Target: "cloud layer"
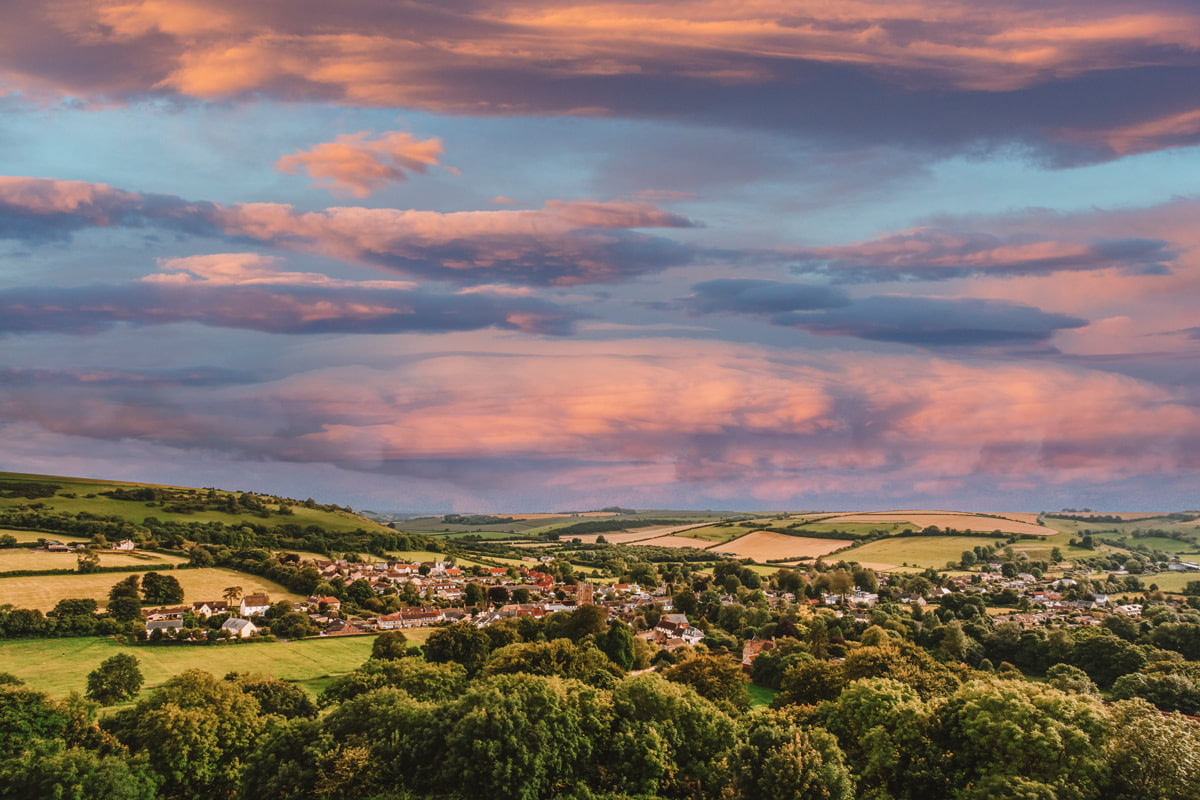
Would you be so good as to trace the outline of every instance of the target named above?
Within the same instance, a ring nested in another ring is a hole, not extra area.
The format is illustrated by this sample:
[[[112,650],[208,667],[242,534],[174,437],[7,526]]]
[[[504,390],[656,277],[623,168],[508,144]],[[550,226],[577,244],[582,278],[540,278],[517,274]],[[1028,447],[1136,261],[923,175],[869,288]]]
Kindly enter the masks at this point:
[[[174,196],[136,194],[97,184],[37,178],[0,177],[0,237],[29,240],[64,239],[72,232],[93,227],[155,227],[192,235],[210,236],[377,265],[419,277],[463,283],[507,282],[536,285],[610,282],[688,262],[693,254],[681,244],[631,230],[638,228],[684,228],[694,225],[690,220],[648,204],[632,202],[549,201],[542,209],[455,212],[337,207],[306,213],[288,204],[252,203],[230,205],[186,201]]]
[[[302,172],[317,180],[316,186],[327,189],[336,196],[366,197],[392,183],[405,182],[411,173],[425,174],[429,167],[438,165],[443,148],[440,139],[419,140],[408,132],[391,131],[370,139],[370,132],[340,135],[332,142],[321,143],[308,150],[283,156],[275,163],[278,171],[295,174]]]
[[[263,97],[476,114],[604,114],[746,124],[834,142],[899,142],[928,151],[961,150],[1002,143],[1033,147],[1045,157],[1073,163],[1196,143],[1200,138],[1200,107],[1192,90],[1200,70],[1200,12],[1176,0],[1148,0],[1142,3],[1004,0],[983,5],[965,0],[918,0],[906,4],[787,2],[781,0],[721,6],[702,0],[666,3],[460,2],[452,5],[351,0],[334,6],[314,0],[266,0],[251,5],[224,0],[74,0],[11,10],[0,41],[0,78],[19,91],[106,100],[167,96],[210,100]]]
[[[141,282],[107,285],[0,289],[0,334],[46,332],[95,335],[119,323],[150,325],[191,322],[209,326],[283,334],[377,334],[476,330],[492,327],[535,334],[567,334],[581,313],[535,298],[483,292],[437,294],[400,283],[339,281],[308,273],[271,273],[273,262],[248,253],[174,260],[167,266],[190,271],[151,275]]]

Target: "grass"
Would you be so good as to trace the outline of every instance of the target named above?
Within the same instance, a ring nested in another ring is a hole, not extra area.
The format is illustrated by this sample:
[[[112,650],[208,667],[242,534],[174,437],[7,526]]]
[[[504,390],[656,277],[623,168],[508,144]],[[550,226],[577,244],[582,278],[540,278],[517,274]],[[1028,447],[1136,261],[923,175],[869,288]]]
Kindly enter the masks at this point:
[[[778,691],[751,683],[747,685],[751,700],[751,708],[769,707],[778,693]]]
[[[748,529],[735,525],[727,525],[718,524],[687,530],[674,535],[716,543],[728,542],[745,534]]]
[[[1124,539],[1126,546],[1131,548],[1140,545],[1156,550],[1176,554],[1200,554],[1200,544],[1194,541],[1182,541],[1167,537],[1150,536],[1144,537],[1134,537],[1130,536]],[[1113,534],[1101,534],[1096,537],[1104,542],[1119,536]]]
[[[86,686],[86,676],[102,661],[119,653],[129,653],[138,658],[140,668],[145,678],[143,693],[158,686],[170,677],[188,669],[198,668],[220,676],[232,671],[266,674],[296,683],[315,696],[338,676],[355,669],[369,657],[375,636],[357,636],[317,638],[288,642],[211,646],[126,646],[106,638],[85,638],[0,641],[0,672],[10,672],[25,681],[30,687],[61,698],[73,691],[82,692]],[[412,648],[425,641],[434,628],[420,628],[404,631]]]
[[[61,553],[19,548],[0,549],[0,571],[23,570],[76,569],[77,557],[75,553]],[[145,552],[119,552],[99,551],[100,565],[106,567],[141,566],[156,564],[173,564],[186,563],[186,559],[173,555]]]
[[[886,534],[898,533],[907,528],[916,531],[920,528],[912,523],[901,521],[859,522],[850,522],[840,523],[836,521],[788,525],[787,527],[800,532],[817,536],[830,533],[837,532],[863,537],[880,530]]]
[[[114,572],[110,573],[0,578],[0,604],[10,604],[19,608],[30,608],[48,611],[62,598],[95,598],[104,606],[110,588],[130,573]],[[197,569],[175,569],[167,573],[177,578],[184,589],[186,603],[221,599],[225,587],[241,586],[246,594],[262,590],[268,594],[273,602],[284,599],[299,600],[300,596],[287,590],[281,585],[262,577],[216,567]]]
[[[1181,593],[1189,581],[1200,581],[1200,573],[1192,572],[1167,572],[1165,573],[1140,575],[1136,576],[1141,580],[1144,586],[1148,587],[1152,584],[1157,585],[1159,589],[1165,592]]]

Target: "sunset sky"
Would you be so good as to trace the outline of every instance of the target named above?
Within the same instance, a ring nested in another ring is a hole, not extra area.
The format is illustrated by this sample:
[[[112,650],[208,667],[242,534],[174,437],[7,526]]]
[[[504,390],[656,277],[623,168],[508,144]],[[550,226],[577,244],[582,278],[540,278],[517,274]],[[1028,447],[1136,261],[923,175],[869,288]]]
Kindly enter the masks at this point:
[[[4,4],[0,27],[0,469],[266,491],[379,510],[502,511],[600,508],[827,509],[888,508],[1177,510],[1200,507],[1200,6],[1192,0],[1028,0],[559,2],[554,0],[51,0]]]

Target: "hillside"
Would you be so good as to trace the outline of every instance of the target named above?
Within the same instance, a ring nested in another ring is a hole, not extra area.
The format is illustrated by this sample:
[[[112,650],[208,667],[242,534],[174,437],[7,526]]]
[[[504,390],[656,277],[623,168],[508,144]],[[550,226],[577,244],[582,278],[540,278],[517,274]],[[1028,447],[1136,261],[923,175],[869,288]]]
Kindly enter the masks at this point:
[[[140,544],[151,541],[162,547],[177,548],[186,542],[296,549],[318,552],[351,551],[378,552],[409,548],[408,538],[379,523],[353,513],[350,508],[247,491],[183,487],[60,476],[0,473],[0,528],[40,532],[50,535],[90,537],[101,535],[112,543],[127,537]]]

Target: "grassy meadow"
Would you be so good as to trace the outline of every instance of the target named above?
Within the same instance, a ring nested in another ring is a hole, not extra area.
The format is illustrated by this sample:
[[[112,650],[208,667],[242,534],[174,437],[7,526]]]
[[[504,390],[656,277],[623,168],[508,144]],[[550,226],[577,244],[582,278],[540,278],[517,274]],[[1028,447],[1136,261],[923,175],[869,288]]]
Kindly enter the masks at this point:
[[[158,686],[170,677],[188,669],[198,668],[220,676],[232,671],[262,673],[297,683],[315,694],[334,677],[352,670],[368,658],[375,636],[358,636],[317,638],[286,642],[209,646],[126,646],[105,638],[18,640],[0,642],[0,671],[14,674],[33,688],[61,698],[73,691],[82,692],[86,686],[86,675],[104,660],[121,652],[134,655],[145,678],[143,692]],[[404,631],[413,647],[425,641],[432,628]]]

